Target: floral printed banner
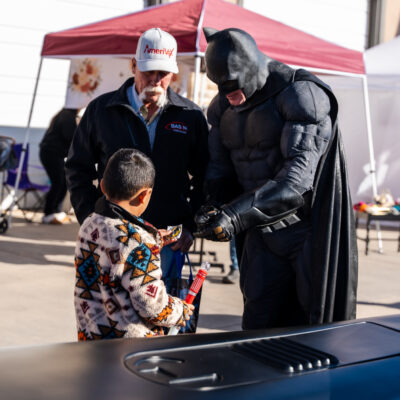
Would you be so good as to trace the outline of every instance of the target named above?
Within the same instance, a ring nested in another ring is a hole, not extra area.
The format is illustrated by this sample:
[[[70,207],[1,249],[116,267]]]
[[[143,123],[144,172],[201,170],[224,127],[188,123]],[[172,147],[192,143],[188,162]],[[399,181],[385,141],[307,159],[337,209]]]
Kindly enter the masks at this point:
[[[125,80],[132,76],[129,59],[105,58],[85,58],[81,59],[71,59],[65,106],[68,108],[85,108],[89,102],[96,97],[106,92],[117,89]]]
[[[130,59],[106,58],[80,58],[71,60],[66,97],[65,107],[70,108],[84,108],[91,100],[104,93],[118,89],[128,78],[132,76]],[[192,68],[185,62],[179,62],[180,73],[173,76],[170,87],[183,96],[187,96],[188,76]]]

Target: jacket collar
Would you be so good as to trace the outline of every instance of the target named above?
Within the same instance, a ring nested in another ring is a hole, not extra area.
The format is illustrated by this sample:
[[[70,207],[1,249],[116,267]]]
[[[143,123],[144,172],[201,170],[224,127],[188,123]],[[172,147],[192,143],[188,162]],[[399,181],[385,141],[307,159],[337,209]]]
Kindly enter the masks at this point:
[[[125,81],[123,85],[117,90],[113,94],[111,98],[107,101],[106,107],[110,107],[118,105],[130,106],[129,100],[126,93],[128,88],[132,86],[134,82],[134,78],[132,77]],[[168,86],[167,92],[167,96],[168,102],[166,106],[172,105],[177,107],[186,108],[187,106],[180,96],[176,93]]]
[[[141,227],[153,235],[157,235],[157,229],[153,226],[147,222],[140,218],[133,215],[123,208],[116,204],[107,200],[103,195],[97,201],[95,205],[95,212],[103,216],[113,219],[127,220],[133,224]]]

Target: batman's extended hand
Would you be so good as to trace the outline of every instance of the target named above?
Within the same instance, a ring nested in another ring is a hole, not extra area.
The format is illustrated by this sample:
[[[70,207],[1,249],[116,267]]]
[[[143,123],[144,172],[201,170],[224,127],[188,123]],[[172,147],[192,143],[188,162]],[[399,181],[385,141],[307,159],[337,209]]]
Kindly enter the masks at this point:
[[[304,200],[301,194],[289,184],[282,182],[269,181],[256,190],[243,194],[231,202],[218,208],[213,206],[203,206],[196,215],[195,220],[198,227],[198,232],[194,232],[194,236],[204,238],[215,241],[228,241],[232,239],[234,235],[253,227],[259,227],[262,232],[270,232],[285,228],[300,221],[295,212],[304,205]]]
[[[211,206],[203,206],[196,215],[195,219],[198,229],[194,234],[195,237],[203,238],[215,241],[229,241],[234,237],[235,230],[230,217],[226,214],[224,210]]]

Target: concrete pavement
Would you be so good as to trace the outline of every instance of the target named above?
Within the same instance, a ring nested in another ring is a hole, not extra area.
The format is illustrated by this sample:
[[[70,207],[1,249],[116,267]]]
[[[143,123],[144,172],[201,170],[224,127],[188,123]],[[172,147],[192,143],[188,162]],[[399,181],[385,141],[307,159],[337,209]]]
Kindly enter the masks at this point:
[[[5,234],[0,234],[0,271],[2,283],[0,291],[0,347],[33,345],[76,341],[75,320],[73,304],[73,295],[75,276],[73,264],[73,256],[78,226],[76,222],[62,226],[42,225],[38,223],[27,223],[23,218],[15,217],[11,227]],[[400,313],[400,255],[397,251],[397,242],[398,232],[394,230],[383,230],[384,254],[379,254],[376,240],[370,241],[370,251],[368,256],[364,255],[365,243],[359,239],[359,282],[357,314],[359,318]],[[198,332],[211,332],[240,330],[242,307],[242,299],[238,284],[229,285],[220,283],[222,278],[229,268],[229,247],[227,243],[217,243],[205,241],[205,250],[217,252],[217,262],[225,264],[225,273],[219,268],[212,269],[204,285],[200,313]],[[365,230],[361,228],[357,231],[360,237],[365,237]],[[372,239],[376,238],[376,234],[373,230],[370,235]],[[214,260],[209,254],[205,259]]]

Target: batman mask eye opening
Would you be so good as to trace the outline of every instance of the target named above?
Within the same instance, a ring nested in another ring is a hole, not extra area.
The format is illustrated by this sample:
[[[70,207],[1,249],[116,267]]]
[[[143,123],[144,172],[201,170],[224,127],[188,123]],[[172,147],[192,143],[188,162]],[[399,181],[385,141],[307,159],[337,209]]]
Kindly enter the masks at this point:
[[[238,80],[228,80],[223,83],[218,85],[219,92],[223,94],[228,94],[239,89],[240,89]]]

